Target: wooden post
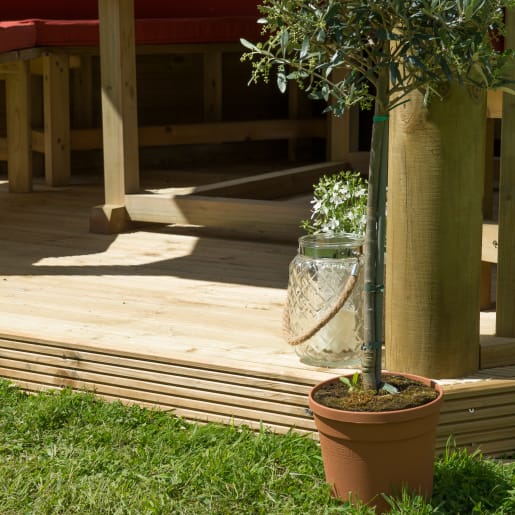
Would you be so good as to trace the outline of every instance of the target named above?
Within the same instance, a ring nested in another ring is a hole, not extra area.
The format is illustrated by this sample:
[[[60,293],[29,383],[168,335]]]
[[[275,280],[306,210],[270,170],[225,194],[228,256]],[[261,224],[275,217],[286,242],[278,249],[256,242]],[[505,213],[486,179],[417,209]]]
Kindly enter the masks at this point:
[[[112,233],[119,232],[127,228],[129,221],[125,206],[125,194],[139,191],[139,163],[137,107],[136,70],[134,20],[134,0],[99,0],[101,77],[102,89],[103,136],[104,159],[105,205],[92,208],[90,220],[90,228],[93,232]]]
[[[93,125],[93,101],[92,56],[88,55],[84,55],[80,57],[80,66],[74,70],[71,76],[71,94],[72,100],[71,104],[72,110],[72,120],[74,128],[91,128]]]
[[[70,129],[69,74],[69,59],[67,55],[50,55],[43,58],[43,85],[44,107],[44,133],[45,169],[46,183],[52,186],[62,186],[68,184],[70,179],[70,146]]]
[[[330,114],[327,118],[328,127],[327,132],[326,153],[328,161],[348,162],[350,152],[356,150],[353,146],[353,140],[351,122],[351,111],[347,110],[341,118]],[[345,71],[340,68],[333,71],[333,81],[343,80]],[[354,130],[358,130],[357,124]]]
[[[499,196],[499,220],[497,286],[496,331],[497,336],[504,336],[511,337],[515,336],[515,233],[513,225],[515,217],[515,97],[509,94],[503,94],[501,143],[500,173]],[[506,27],[505,44],[507,48],[515,49],[515,9],[508,9],[506,13]],[[515,79],[515,70],[512,69],[512,79]]]
[[[433,378],[447,378],[464,376],[477,370],[479,365],[479,290],[481,263],[482,203],[486,124],[486,95],[452,84],[443,102],[434,98],[428,109],[424,107],[422,94],[418,92],[412,94],[409,102],[393,110],[391,115],[386,268],[386,367],[391,370],[414,373]]]
[[[493,193],[494,171],[494,135],[495,119],[491,118],[487,118],[486,123],[485,167],[484,178],[484,191],[482,207],[483,217],[484,220],[492,220],[493,216]],[[491,295],[492,275],[492,263],[482,262],[481,267],[480,294],[480,310],[489,309],[492,305]]]
[[[222,71],[222,52],[218,50],[206,50],[203,56],[204,76],[203,80],[204,84],[204,121],[209,122],[222,121],[222,80],[223,76]]]
[[[31,82],[29,65],[28,61],[18,61],[11,64],[12,68],[6,75],[6,103],[7,147],[9,192],[29,192],[32,188],[32,159],[31,136]]]

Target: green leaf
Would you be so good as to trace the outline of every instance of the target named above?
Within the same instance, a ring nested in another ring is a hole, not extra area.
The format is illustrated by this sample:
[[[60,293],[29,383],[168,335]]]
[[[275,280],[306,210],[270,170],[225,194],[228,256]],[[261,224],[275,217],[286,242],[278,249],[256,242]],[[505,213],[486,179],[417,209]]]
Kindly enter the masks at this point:
[[[284,72],[285,71],[280,70],[277,74],[277,86],[281,93],[285,93],[287,89],[287,78]]]
[[[240,43],[246,48],[253,51],[259,52],[259,48],[256,45],[249,41],[243,38],[240,38]]]
[[[381,389],[391,394],[395,394],[399,393],[399,390],[394,386],[388,383],[383,383]]]
[[[287,49],[289,40],[289,33],[287,29],[283,29],[281,33],[280,40],[281,49],[283,57],[285,57],[287,53]]]
[[[308,54],[310,46],[310,42],[309,37],[306,36],[303,41],[299,55],[299,57],[301,60],[305,58]]]

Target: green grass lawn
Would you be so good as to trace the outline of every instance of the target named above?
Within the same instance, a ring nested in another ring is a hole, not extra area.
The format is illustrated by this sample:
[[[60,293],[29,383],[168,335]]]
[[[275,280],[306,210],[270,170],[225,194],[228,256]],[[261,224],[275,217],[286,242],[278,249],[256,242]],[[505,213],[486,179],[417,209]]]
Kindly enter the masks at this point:
[[[324,479],[319,449],[316,441],[293,434],[282,436],[263,431],[257,433],[242,427],[191,424],[168,413],[104,402],[89,394],[79,394],[68,391],[31,395],[26,395],[6,381],[0,381],[0,514],[210,514],[287,514],[372,513],[365,508],[349,507],[332,498]],[[454,514],[482,513],[515,514],[515,465],[507,465],[456,451],[450,452],[436,461],[434,494],[431,504],[407,496],[394,503],[392,513],[405,514],[445,513]]]

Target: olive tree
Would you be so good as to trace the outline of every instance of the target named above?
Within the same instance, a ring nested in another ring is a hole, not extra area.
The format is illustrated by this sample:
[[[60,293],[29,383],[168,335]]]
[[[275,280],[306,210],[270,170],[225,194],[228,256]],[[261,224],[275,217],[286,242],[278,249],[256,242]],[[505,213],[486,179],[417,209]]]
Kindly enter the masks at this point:
[[[264,40],[257,43],[241,40],[247,51],[243,57],[252,61],[252,81],[275,79],[280,90],[285,92],[289,81],[295,81],[312,98],[327,101],[327,110],[338,116],[353,105],[374,108],[369,171],[369,184],[365,246],[365,283],[364,336],[362,366],[363,385],[366,389],[377,390],[381,387],[381,348],[383,341],[383,308],[385,217],[388,147],[387,140],[389,111],[405,102],[412,91],[422,91],[425,103],[438,102],[443,86],[454,83],[483,89],[508,86],[504,70],[511,60],[510,52],[500,53],[494,50],[491,43],[503,31],[503,8],[515,5],[513,0],[264,0],[261,9]],[[343,75],[331,73],[337,69],[344,71],[342,80],[332,80]]]

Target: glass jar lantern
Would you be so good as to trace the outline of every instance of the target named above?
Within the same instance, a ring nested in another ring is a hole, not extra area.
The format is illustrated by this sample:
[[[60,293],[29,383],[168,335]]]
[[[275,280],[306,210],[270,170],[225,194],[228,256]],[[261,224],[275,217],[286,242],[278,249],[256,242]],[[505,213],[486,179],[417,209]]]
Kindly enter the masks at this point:
[[[299,237],[298,253],[289,265],[289,278],[285,318],[288,341],[295,349],[302,362],[310,365],[323,367],[354,368],[358,366],[360,361],[359,353],[363,338],[363,264],[362,253],[363,239],[355,235],[345,234],[326,235],[318,234]],[[342,293],[345,289],[348,295],[342,306]]]

